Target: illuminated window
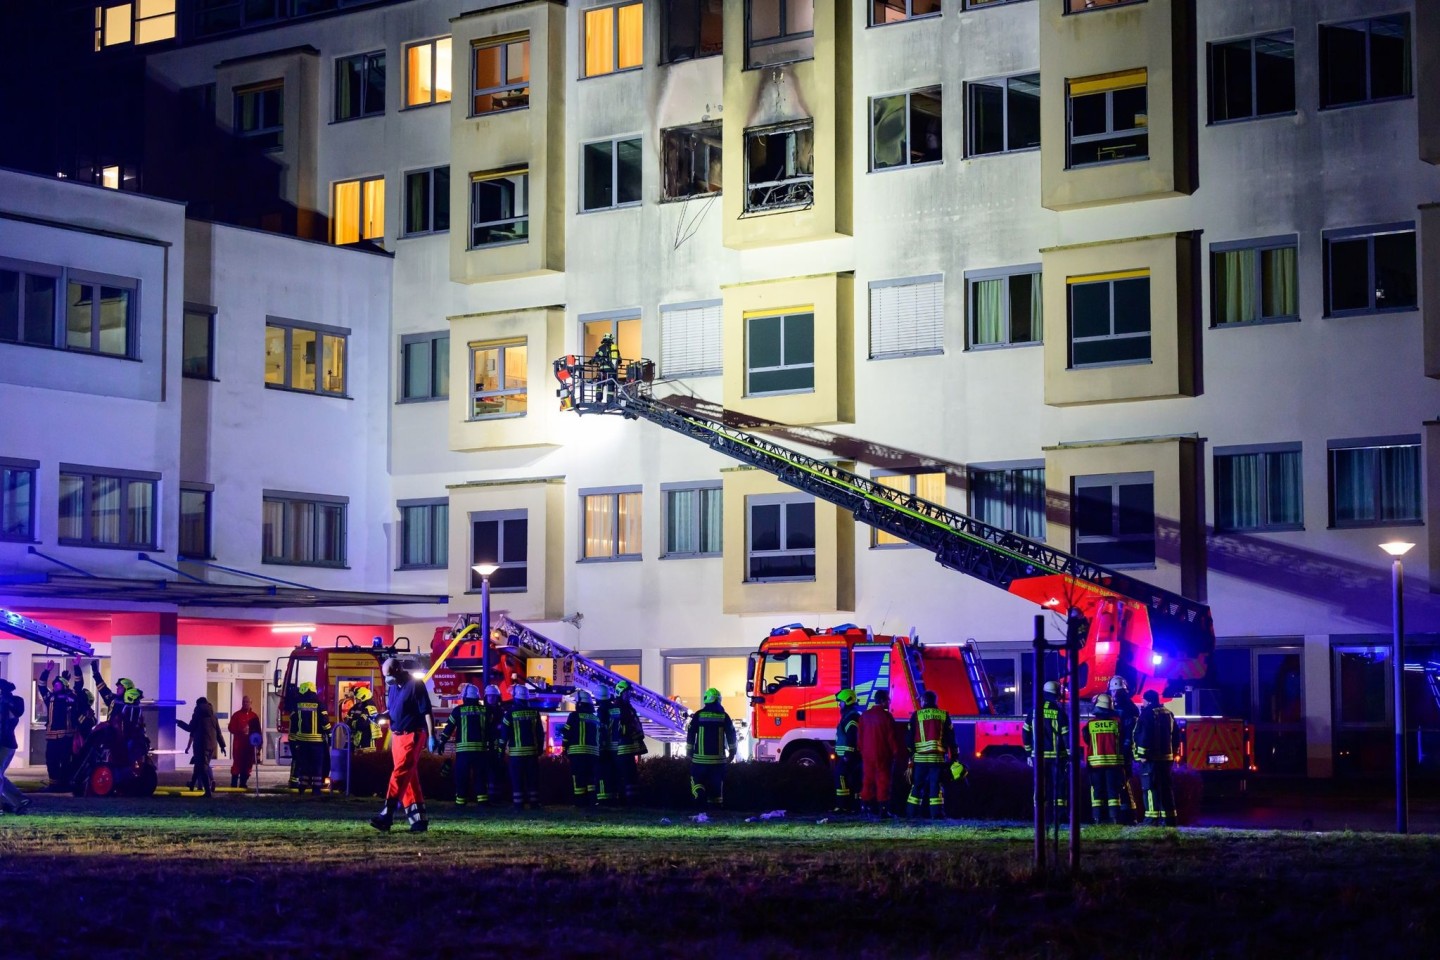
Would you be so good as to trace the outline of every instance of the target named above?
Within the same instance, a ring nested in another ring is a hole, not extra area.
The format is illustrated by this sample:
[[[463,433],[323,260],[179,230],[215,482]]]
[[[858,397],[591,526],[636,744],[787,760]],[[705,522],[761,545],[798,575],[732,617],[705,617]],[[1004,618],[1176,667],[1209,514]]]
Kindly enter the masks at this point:
[[[874,476],[875,482],[891,489],[943,506],[945,501],[946,481],[944,472],[906,473],[878,474]],[[885,531],[871,527],[871,545],[876,547],[885,546],[908,545],[903,539]]]
[[[814,0],[746,0],[747,69],[809,59],[814,57]]]
[[[376,177],[333,184],[333,200],[332,213],[335,245],[344,245],[367,241],[384,242],[384,177]]]
[[[412,107],[449,102],[452,96],[452,41],[450,37],[445,37],[411,44],[406,47],[406,107]]]
[[[471,227],[470,248],[528,241],[528,169],[498,171],[472,175],[471,196]]]
[[[814,351],[814,310],[805,310],[745,316],[746,396],[810,392],[814,390],[815,380]]]
[[[1070,368],[1121,363],[1148,363],[1151,359],[1150,273],[1144,269],[1070,278],[1067,282],[1070,313]]]
[[[1108,162],[1148,159],[1147,69],[1140,69],[1067,81],[1068,99],[1069,145],[1066,165],[1072,168]]]
[[[263,497],[262,535],[263,541],[262,562],[314,566],[343,567],[346,562],[347,518],[348,498],[315,494],[296,494],[277,491],[265,491]]]
[[[106,188],[119,190],[120,185],[120,179],[121,173],[119,165],[109,165],[101,168],[101,172],[100,185]]]
[[[581,491],[583,526],[582,560],[640,559],[642,546],[641,539],[641,523],[642,515],[641,492],[640,487],[628,487],[618,489]]]
[[[176,37],[176,0],[136,0],[132,3],[95,7],[94,32],[94,49],[98,51],[104,48],[133,42],[138,45],[170,39]]]
[[[515,340],[472,344],[470,348],[471,358],[472,392],[470,420],[524,416],[528,408],[528,350],[526,340]]]
[[[529,99],[530,63],[530,42],[527,33],[488,40],[474,47],[472,61],[472,116],[527,107]]]
[[[267,317],[265,351],[265,384],[267,388],[290,390],[336,396],[346,396],[346,357],[349,329],[301,323]]]
[[[134,357],[133,329],[134,306],[137,290],[136,281],[93,277],[74,271],[69,271],[65,307],[65,345],[67,349],[125,357]]]
[[[234,114],[234,129],[237,136],[248,139],[262,150],[277,150],[283,148],[283,129],[284,95],[283,82],[275,81],[259,85],[237,89],[235,93]]]
[[[599,352],[602,339],[607,335],[612,336],[623,360],[642,358],[640,339],[641,333],[641,320],[638,315],[627,312],[620,314],[590,314],[581,316],[581,350],[585,357],[594,357]]]
[[[584,13],[585,55],[584,76],[589,77],[642,67],[643,55],[643,2],[627,2],[588,9]]]
[[[156,473],[78,466],[62,463],[59,467],[59,509],[57,533],[59,544],[152,549],[158,545],[156,515],[158,484],[162,476]]]
[[[941,14],[941,0],[871,0],[871,25],[881,25],[915,19],[937,16]]]
[[[385,109],[385,85],[386,78],[385,51],[379,51],[339,58],[335,62],[335,86],[334,119],[338,121],[383,114]]]

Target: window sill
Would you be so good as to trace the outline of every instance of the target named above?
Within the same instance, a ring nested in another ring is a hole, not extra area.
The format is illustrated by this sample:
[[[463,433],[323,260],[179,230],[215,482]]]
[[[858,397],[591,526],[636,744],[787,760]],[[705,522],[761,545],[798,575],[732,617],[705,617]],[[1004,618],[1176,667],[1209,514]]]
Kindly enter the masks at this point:
[[[1043,346],[1043,341],[1026,341],[1022,342],[995,343],[991,344],[971,344],[965,348],[965,352],[976,352],[980,353]]]
[[[346,562],[303,561],[274,558],[262,558],[262,564],[267,565],[334,569],[347,570],[351,569]]]
[[[965,155],[964,159],[969,160],[973,160],[1029,153],[1039,153],[1041,148],[1038,146],[1002,150],[983,153],[969,153]]]
[[[1415,95],[1411,93],[1395,96],[1363,100],[1345,103],[1328,105],[1323,104],[1318,108],[1321,113],[1386,103],[1400,102],[1414,99]]]
[[[723,557],[723,552],[713,552],[711,553],[662,553],[658,559],[663,560],[683,560],[702,559],[719,558]]]
[[[518,106],[486,111],[479,113],[469,113],[466,119],[476,120],[483,119],[494,116],[515,113],[529,109],[529,103]]]
[[[867,24],[867,29],[873,29],[894,26],[919,21],[935,20],[941,17],[942,13],[938,11],[930,14],[911,15],[901,20],[877,23],[871,22]]]
[[[1331,522],[1327,528],[1333,530],[1362,529],[1398,527],[1422,527],[1426,524],[1420,519],[1414,520],[1404,520],[1384,521],[1380,520],[1370,521]]]
[[[207,375],[203,376],[191,374],[186,374],[182,373],[182,379],[216,383],[220,382],[218,378],[212,375]]]
[[[451,99],[441,100],[433,100],[425,103],[407,104],[401,107],[399,112],[403,113],[413,111],[417,111],[432,107],[449,105],[452,101],[453,97]]]
[[[404,233],[396,237],[397,241],[427,237],[447,235],[450,231],[447,228],[442,230],[437,230],[410,232]]]
[[[1064,16],[1077,16],[1094,13],[1098,13],[1117,8],[1126,6],[1135,5],[1146,2],[1146,0],[1131,0],[1127,3],[1113,3],[1105,6],[1085,9],[1081,10],[1064,10]]]
[[[1066,171],[1086,170],[1140,162],[1147,162],[1151,159],[1148,155],[1142,156],[1074,165],[1067,164]]]
[[[720,197],[723,193],[722,189],[709,192],[703,192],[682,196],[662,196],[658,201],[659,204],[666,204],[681,203],[686,201],[709,198]]]
[[[1130,366],[1153,365],[1153,360],[1147,359],[1145,360],[1136,360],[1103,362],[1088,364],[1077,366],[1072,365],[1067,368],[1067,372]]]
[[[143,543],[127,543],[123,544],[86,541],[75,539],[57,538],[57,545],[64,546],[113,550],[136,551],[145,551],[155,553],[164,553],[156,545]]]
[[[899,543],[870,543],[869,550],[885,551],[919,549],[917,545],[905,542]]]
[[[1257,533],[1302,532],[1306,529],[1302,523],[1293,525],[1282,525],[1260,526],[1245,528],[1229,528],[1215,527],[1213,532],[1215,536],[1230,535],[1245,535]]]
[[[576,560],[577,564],[596,564],[638,562],[644,559],[642,555],[634,554],[636,555],[628,555],[601,557],[583,557]]]
[[[195,555],[183,553],[177,553],[177,562],[211,562],[217,559],[214,554]]]
[[[643,63],[632,67],[619,68],[601,73],[590,75],[583,75],[578,78],[581,81],[595,79],[623,74],[640,73],[643,69]]]
[[[752,393],[748,392],[744,394],[744,399],[763,399],[811,394],[816,393],[815,388],[808,388],[784,391],[778,391],[758,393]]]
[[[328,123],[332,126],[385,116],[385,111],[380,111],[358,115],[351,117],[335,118]]]
[[[1232,126],[1262,120],[1282,118],[1293,118],[1299,115],[1296,109],[1281,111],[1265,114],[1257,114],[1252,116],[1231,118],[1221,120],[1211,119],[1206,124],[1210,127],[1221,127]]]
[[[724,373],[722,369],[717,368],[691,372],[668,373],[657,377],[655,382],[666,382],[679,380],[704,378],[721,376]]]
[[[10,543],[31,544],[37,545],[42,543],[41,540],[30,537],[19,536],[21,537],[0,536],[0,542]]]
[[[717,57],[723,55],[723,50],[717,50],[712,52],[703,53],[692,56],[668,60],[663,60],[658,64],[661,66],[673,66]]]
[[[936,356],[943,356],[946,351],[942,348],[902,352],[894,352],[868,356],[868,361],[879,361]]]
[[[1216,330],[1234,328],[1246,328],[1270,325],[1297,323],[1301,322],[1301,318],[1297,316],[1284,316],[1286,317],[1263,318],[1247,321],[1223,322],[1212,322],[1209,329]]]
[[[872,166],[867,172],[872,175],[889,173],[899,171],[918,169],[943,167],[944,163],[943,159],[898,164],[890,166],[877,168]]]
[[[424,570],[443,570],[448,569],[448,564],[444,563],[436,564],[402,564],[394,568],[395,572],[415,571]]]
[[[497,587],[491,586],[488,591],[491,595],[498,594],[521,594],[528,592],[528,586],[524,587]],[[465,595],[481,596],[482,590],[477,588],[465,590]]]
[[[498,414],[474,417],[470,417],[466,419],[465,423],[481,423],[495,421],[519,419],[524,418],[527,414],[521,413],[519,414]]]
[[[395,401],[396,405],[419,404],[426,403],[443,402],[449,400],[448,395],[445,396],[400,398]]]
[[[745,219],[781,213],[796,212],[811,209],[814,205],[813,199],[808,202],[753,209],[746,209],[741,215],[741,219]]]
[[[744,584],[762,584],[787,583],[816,582],[817,578],[813,576],[808,577],[770,578],[764,578],[754,579],[748,578],[743,581]]]
[[[301,389],[279,384],[265,383],[265,389],[294,394],[345,400],[353,400],[353,396],[343,393],[332,393]]]
[[[493,242],[477,246],[471,246],[467,247],[467,252],[483,252],[494,249],[527,244],[530,238],[528,238]]]
[[[792,59],[761,63],[749,63],[742,69],[745,71],[751,71],[760,70],[777,67],[814,60],[815,56],[812,51],[810,55],[798,57]],[[812,34],[800,34],[796,37],[814,36]]]
[[[643,207],[643,200],[641,200],[588,209],[581,209],[577,211],[577,215],[583,215],[601,213],[624,209],[633,209]]]
[[[1342,319],[1352,317],[1359,317],[1379,315],[1400,314],[1419,311],[1418,305],[1407,305],[1403,306],[1380,308],[1366,308],[1328,312],[1322,315],[1327,319]]]

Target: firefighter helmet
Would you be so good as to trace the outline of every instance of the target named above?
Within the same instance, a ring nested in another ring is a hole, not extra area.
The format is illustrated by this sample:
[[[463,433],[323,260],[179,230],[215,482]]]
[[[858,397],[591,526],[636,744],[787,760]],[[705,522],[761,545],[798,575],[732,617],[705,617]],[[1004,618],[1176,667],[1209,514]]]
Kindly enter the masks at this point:
[[[143,695],[139,688],[132,685],[126,689],[123,697],[125,704],[135,704],[139,703]]]
[[[615,685],[614,690],[617,695],[624,695],[631,689],[631,685],[629,681],[625,679],[620,679]]]
[[[593,703],[593,696],[587,691],[581,690],[576,693],[576,704],[589,704]]]
[[[1055,695],[1059,695],[1060,689],[1058,682],[1054,681],[1046,681],[1043,685],[1042,689],[1045,694]]]
[[[498,686],[494,684],[490,684],[485,687],[484,694],[486,698],[493,697],[499,698],[501,692]]]
[[[512,700],[519,701],[525,701],[528,697],[528,688],[522,684],[517,684],[512,687]]]
[[[466,683],[461,690],[462,699],[467,701],[474,700],[478,700],[481,696],[479,688],[474,683]]]
[[[952,780],[957,783],[962,782],[968,775],[968,768],[961,762],[957,760],[950,765],[950,772]]]
[[[362,704],[370,701],[373,696],[372,692],[368,686],[358,686],[354,692],[354,697],[357,702]]]
[[[117,682],[117,687],[122,691],[126,690],[134,686],[133,681],[127,677],[122,677]]]
[[[853,705],[856,701],[856,694],[851,688],[844,688],[837,692],[835,696],[836,701],[842,705]]]
[[[1108,710],[1113,708],[1113,702],[1111,696],[1103,693],[1097,695],[1094,700],[1094,705],[1096,709],[1101,709]]]
[[[1112,695],[1118,692],[1128,692],[1128,684],[1125,678],[1117,674],[1111,677],[1108,683],[1108,692]]]
[[[702,699],[703,704],[708,705],[714,703],[719,703],[721,700],[721,693],[717,688],[711,687],[704,691]]]

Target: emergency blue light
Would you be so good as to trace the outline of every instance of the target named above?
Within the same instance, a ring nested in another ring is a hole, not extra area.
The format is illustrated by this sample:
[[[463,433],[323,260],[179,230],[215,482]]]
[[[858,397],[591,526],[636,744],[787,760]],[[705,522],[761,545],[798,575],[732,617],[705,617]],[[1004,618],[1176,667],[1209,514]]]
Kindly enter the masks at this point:
[[[1164,658],[1161,654],[1155,653],[1152,657],[1152,664],[1157,666],[1161,664]]]
[[[308,633],[301,636],[300,646],[305,648],[312,647],[311,637]]]
[[[374,636],[372,640],[372,648],[381,648],[384,646],[383,642],[383,638],[380,636]]]

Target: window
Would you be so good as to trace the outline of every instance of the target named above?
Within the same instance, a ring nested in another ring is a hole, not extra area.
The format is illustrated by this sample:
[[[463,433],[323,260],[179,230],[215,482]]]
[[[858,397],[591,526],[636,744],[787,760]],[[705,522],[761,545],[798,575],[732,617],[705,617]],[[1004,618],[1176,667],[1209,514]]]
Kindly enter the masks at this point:
[[[1300,443],[1274,445],[1239,447],[1217,447],[1214,451],[1214,467],[1215,527],[1217,531],[1303,530],[1303,481]]]
[[[385,234],[384,225],[384,176],[336,183],[333,187],[333,216],[334,244],[341,245],[372,241],[383,244]]]
[[[869,358],[876,359],[943,353],[944,322],[943,279],[940,274],[870,282],[870,309]]]
[[[1148,270],[1134,270],[1108,274],[1068,278],[1070,318],[1070,368],[1103,364],[1149,362],[1151,355],[1150,277]]]
[[[182,343],[182,375],[189,378],[215,380],[214,359],[215,308],[187,303],[184,307]]]
[[[662,305],[660,309],[662,338],[660,364],[662,378],[694,377],[718,374],[722,369],[723,343],[723,316],[722,301],[716,300],[672,305]]]
[[[582,211],[591,211],[638,204],[641,200],[641,139],[636,137],[588,143],[582,146]]]
[[[662,558],[684,558],[718,556],[722,554],[722,486],[718,483],[703,482],[695,483],[663,484],[665,537]]]
[[[126,357],[134,357],[134,305],[137,281],[117,278],[102,278],[72,270],[67,272],[65,315],[65,347],[70,350]]]
[[[941,0],[872,0],[870,22],[872,26],[941,15]]]
[[[798,580],[814,580],[816,576],[815,533],[815,503],[812,497],[801,494],[773,494],[747,497],[746,582],[759,582]]]
[[[1412,95],[1410,24],[1408,13],[1320,26],[1321,108],[1406,97]]]
[[[584,77],[590,77],[641,67],[643,55],[643,3],[627,2],[584,10]]]
[[[159,474],[63,464],[59,465],[59,505],[58,540],[61,544],[148,549],[158,548],[156,514]]]
[[[346,527],[348,498],[311,494],[265,491],[263,497],[262,526],[262,562],[299,565],[343,567],[346,563],[347,534]]]
[[[212,559],[212,508],[213,486],[208,484],[182,483],[180,493],[179,540],[177,554],[180,558],[197,559]]]
[[[1275,321],[1298,320],[1297,237],[1291,236],[1211,245],[1212,323],[1216,326]]]
[[[581,349],[583,357],[594,357],[599,350],[603,338],[608,335],[613,338],[623,360],[639,359],[643,356],[641,348],[641,318],[631,310],[617,313],[606,313],[586,314],[580,316]]]
[[[1072,526],[1076,555],[1105,567],[1154,567],[1156,554],[1156,540],[1154,510],[1154,478],[1152,472],[1075,477],[1073,483]]]
[[[642,547],[641,536],[642,505],[640,487],[628,487],[616,490],[592,491],[581,490],[583,538],[581,559],[588,560],[640,559]]]
[[[939,86],[885,97],[871,98],[871,170],[942,162],[941,92]]]
[[[98,51],[106,47],[133,42],[138,45],[170,39],[176,37],[176,0],[134,0],[134,2],[110,6],[95,6],[94,50]]]
[[[1148,159],[1147,69],[1142,69],[1067,81],[1069,132],[1067,166],[1071,168],[1109,162]]]
[[[810,206],[813,202],[814,129],[812,120],[802,123],[746,130],[747,193],[745,206],[748,213]]]
[[[968,293],[968,345],[970,349],[990,347],[1038,344],[1043,341],[1043,320],[1042,274],[1039,263],[997,270],[973,271],[966,274]]]
[[[514,169],[472,175],[471,194],[471,225],[470,248],[528,241],[528,169]]]
[[[1389,310],[1412,310],[1417,306],[1417,273],[1414,223],[1405,223],[1324,232],[1326,316],[1381,312]]]
[[[813,0],[746,0],[746,36],[747,46],[746,65],[748,69],[809,59],[814,57]]]
[[[473,47],[472,64],[472,91],[471,116],[527,107],[530,89],[530,41],[528,35],[523,33],[486,41]]]
[[[943,506],[945,502],[946,486],[946,478],[943,472],[922,473],[876,473],[873,480],[878,484],[927,501]],[[871,526],[871,546],[909,546],[908,542],[892,534]]]
[[[812,310],[770,314],[747,315],[745,319],[746,349],[746,396],[814,391],[814,315]]]
[[[1036,540],[1044,540],[1046,527],[1046,494],[1044,461],[1027,461],[1017,463],[972,465],[967,470],[970,503],[969,515],[986,524]]]
[[[1295,112],[1294,31],[1275,33],[1208,45],[1210,123],[1218,123]]]
[[[813,686],[818,684],[818,654],[785,652],[763,654],[760,679],[763,693],[772,695],[787,686]]]
[[[668,200],[719,194],[722,189],[722,125],[717,122],[668,129],[662,132],[662,161],[664,165],[663,199]]]
[[[385,109],[385,54],[383,50],[336,59],[335,65],[335,95],[334,118],[338,121],[383,114]]]
[[[523,510],[472,512],[469,517],[471,526],[472,564],[493,564],[499,567],[489,578],[490,590],[502,592],[522,592],[527,589],[528,527],[527,511]],[[470,591],[481,590],[481,577],[472,570],[470,574]]]
[[[57,346],[58,310],[63,271],[59,268],[0,260],[0,342],[49,347]]]
[[[528,355],[526,340],[518,340],[475,344],[471,344],[472,393],[470,419],[477,419],[522,416],[527,412]]]
[[[425,170],[412,171],[405,174],[405,196],[404,235],[411,236],[449,231],[450,181],[450,169],[446,165]]]
[[[401,382],[400,401],[435,400],[448,398],[449,352],[449,332],[439,332],[401,336]]]
[[[662,6],[661,63],[671,63],[718,55],[723,52],[723,0],[667,0]]]
[[[448,502],[443,498],[416,500],[403,500],[396,503],[400,516],[399,540],[400,544],[399,569],[444,568],[448,565]]]
[[[36,478],[39,465],[38,461],[0,457],[0,540],[31,542],[36,540],[35,509],[36,505]]]
[[[721,693],[722,701],[730,704],[745,703],[748,657],[742,652],[732,656],[723,655],[679,657],[666,656],[664,660],[666,673],[665,695],[692,712],[701,709],[703,690],[714,687]]]
[[[411,44],[405,47],[406,67],[406,107],[417,107],[448,102],[452,99],[452,40],[449,36]]]
[[[1419,434],[1403,436],[1332,441],[1329,445],[1330,495],[1330,524],[1335,527],[1356,527],[1419,523],[1422,518],[1421,451]]]
[[[966,156],[977,156],[1013,152],[1038,148],[1040,144],[1040,74],[1032,73],[1017,76],[970,82],[965,85],[968,110]]]
[[[276,81],[235,90],[234,127],[237,136],[248,139],[259,149],[269,151],[282,149],[283,145],[283,130],[284,96],[283,82]]]
[[[1147,0],[1064,0],[1066,14],[1081,13],[1092,10],[1145,2]]]
[[[267,388],[292,390],[338,396],[346,396],[346,357],[349,329],[306,324],[270,317],[266,325],[265,382]]]

